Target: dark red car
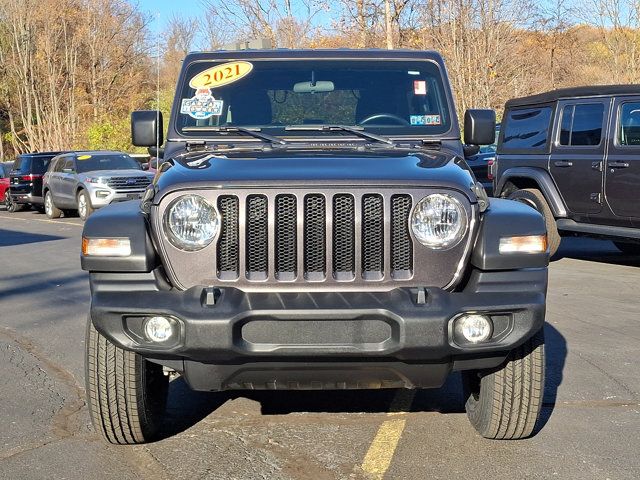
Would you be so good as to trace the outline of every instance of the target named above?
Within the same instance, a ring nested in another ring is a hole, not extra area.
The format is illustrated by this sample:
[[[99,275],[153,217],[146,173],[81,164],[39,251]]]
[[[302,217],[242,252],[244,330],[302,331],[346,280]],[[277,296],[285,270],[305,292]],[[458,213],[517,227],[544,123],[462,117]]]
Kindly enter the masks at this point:
[[[6,198],[6,192],[10,185],[10,178],[9,173],[12,167],[12,162],[5,162],[0,164],[0,203],[4,203]]]

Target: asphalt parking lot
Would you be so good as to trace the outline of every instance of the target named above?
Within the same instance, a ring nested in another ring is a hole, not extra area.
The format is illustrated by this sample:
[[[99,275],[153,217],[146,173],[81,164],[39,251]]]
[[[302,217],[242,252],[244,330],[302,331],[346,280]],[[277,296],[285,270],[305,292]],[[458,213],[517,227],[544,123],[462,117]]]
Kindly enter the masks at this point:
[[[607,241],[567,238],[551,267],[547,317],[547,380],[543,414],[537,435],[525,441],[493,442],[479,437],[465,418],[459,376],[452,375],[443,389],[427,391],[291,392],[200,394],[190,392],[179,378],[172,382],[165,439],[146,446],[116,447],[105,444],[92,430],[84,400],[84,331],[89,299],[87,275],[79,269],[79,248],[82,225],[78,217],[52,221],[33,210],[12,215],[0,208],[0,364],[3,368],[0,395],[0,479],[130,479],[314,479],[533,478],[640,479],[640,370],[638,366],[640,339],[640,260],[622,255]]]

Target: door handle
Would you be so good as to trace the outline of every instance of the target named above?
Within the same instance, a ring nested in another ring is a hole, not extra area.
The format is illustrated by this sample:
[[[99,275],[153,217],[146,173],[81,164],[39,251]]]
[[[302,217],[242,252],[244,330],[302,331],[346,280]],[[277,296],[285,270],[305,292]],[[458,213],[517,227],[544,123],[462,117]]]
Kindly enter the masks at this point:
[[[569,161],[555,161],[554,164],[555,166],[560,167],[566,168],[567,167],[571,167],[573,166],[573,162]]]
[[[627,162],[617,161],[611,161],[613,162],[608,162],[608,167],[613,168],[627,168],[631,165]]]

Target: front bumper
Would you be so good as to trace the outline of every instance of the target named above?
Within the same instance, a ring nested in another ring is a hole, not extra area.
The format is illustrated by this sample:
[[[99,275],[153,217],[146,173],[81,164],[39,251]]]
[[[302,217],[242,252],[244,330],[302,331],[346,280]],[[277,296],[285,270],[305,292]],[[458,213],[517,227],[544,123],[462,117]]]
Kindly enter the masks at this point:
[[[124,190],[116,190],[104,184],[86,184],[84,188],[89,192],[92,208],[100,208],[112,203],[131,200],[136,200],[141,198],[145,191],[146,187]]]
[[[290,385],[334,385],[327,388],[354,388],[360,386],[440,386],[451,369],[490,368],[499,365],[510,351],[524,342],[544,325],[547,268],[493,272],[474,271],[462,292],[449,292],[438,289],[425,289],[424,304],[418,290],[399,288],[385,292],[247,293],[230,287],[209,292],[201,286],[184,291],[139,290],[113,278],[92,274],[92,293],[91,318],[96,328],[115,344],[181,371],[194,388],[208,390],[231,388],[269,388],[270,384]],[[451,324],[454,318],[465,312],[485,313],[503,325],[490,341],[480,345],[460,346],[453,340]],[[180,335],[167,346],[159,346],[145,339],[140,327],[143,318],[154,314],[175,318],[180,326]],[[118,274],[122,279],[130,274]]]

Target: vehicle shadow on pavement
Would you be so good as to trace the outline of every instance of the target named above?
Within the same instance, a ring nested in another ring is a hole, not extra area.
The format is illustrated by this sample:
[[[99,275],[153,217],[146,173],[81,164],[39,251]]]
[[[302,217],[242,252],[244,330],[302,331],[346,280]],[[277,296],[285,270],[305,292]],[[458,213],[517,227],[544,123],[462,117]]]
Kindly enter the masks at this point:
[[[68,237],[52,235],[29,233],[22,231],[17,231],[4,229],[0,229],[0,247],[13,246],[44,242],[64,239]]]
[[[622,253],[611,241],[601,239],[578,237],[567,237],[562,239],[561,245],[558,251],[551,260],[556,261],[565,258],[620,265],[636,267],[640,267],[640,257]]]
[[[538,433],[549,421],[553,413],[557,401],[558,389],[563,380],[563,372],[567,355],[567,345],[564,336],[554,327],[546,322],[544,331],[545,335],[545,385],[543,397],[543,406],[534,431],[534,435]]]
[[[304,391],[261,391],[193,392],[180,376],[170,383],[165,425],[159,437],[166,438],[176,435],[192,427],[229,401],[239,398],[247,398],[260,404],[261,415],[285,415],[293,413],[384,413],[392,411],[415,412],[465,413],[465,402],[460,374],[454,371],[440,389],[419,389],[407,394],[412,398],[397,410],[399,390],[393,389],[370,390]],[[551,418],[557,399],[558,388],[562,382],[567,349],[566,342],[562,334],[550,324],[545,324],[546,372],[546,380],[542,411],[534,433],[539,432]]]

